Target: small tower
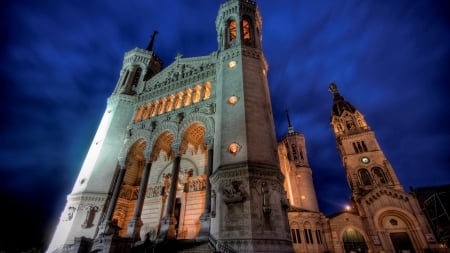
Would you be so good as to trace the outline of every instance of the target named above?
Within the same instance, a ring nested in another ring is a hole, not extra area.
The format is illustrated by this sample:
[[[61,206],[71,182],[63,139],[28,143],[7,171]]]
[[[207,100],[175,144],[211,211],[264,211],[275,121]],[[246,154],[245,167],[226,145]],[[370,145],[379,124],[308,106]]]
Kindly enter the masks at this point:
[[[303,134],[295,131],[291,123],[288,112],[286,110],[286,114],[288,121],[288,134],[284,136],[278,146],[281,170],[285,176],[285,189],[286,189],[290,204],[294,207],[311,211],[319,212],[319,209],[317,199],[313,182],[312,171],[309,165],[306,149],[306,142]]]
[[[381,149],[373,132],[358,109],[344,99],[340,94],[336,84],[330,83],[329,90],[333,95],[333,102],[330,123],[335,135],[338,150],[342,159],[343,165],[352,194],[352,202],[355,216],[350,214],[342,214],[355,224],[360,223],[361,231],[366,239],[362,240],[360,248],[365,249],[370,248],[374,252],[384,251],[395,252],[407,251],[412,252],[420,252],[424,249],[436,247],[427,237],[432,237],[430,228],[423,213],[420,208],[414,195],[405,193],[398,179],[394,170]],[[332,222],[336,222],[341,216],[335,216]],[[349,251],[352,245],[346,245],[347,246]]]

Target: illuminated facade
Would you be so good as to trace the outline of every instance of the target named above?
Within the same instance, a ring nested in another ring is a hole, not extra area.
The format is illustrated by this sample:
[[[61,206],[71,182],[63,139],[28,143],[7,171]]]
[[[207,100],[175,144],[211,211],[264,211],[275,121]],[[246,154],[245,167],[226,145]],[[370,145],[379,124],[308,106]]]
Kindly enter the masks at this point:
[[[119,79],[113,92],[108,99],[105,112],[65,207],[47,252],[174,252],[189,249],[196,252],[375,252],[401,250],[418,252],[431,247],[426,237],[430,231],[414,199],[404,192],[361,114],[341,98],[335,85],[331,86],[334,96],[332,124],[353,193],[353,211],[327,217],[320,212],[313,184],[312,170],[309,166],[304,135],[294,131],[290,123],[288,133],[278,144],[276,140],[267,79],[268,67],[262,50],[261,39],[262,22],[256,3],[249,0],[230,0],[220,5],[216,22],[218,50],[206,56],[187,58],[178,57],[165,69],[153,49],[154,35],[146,50],[137,48],[126,53]]]

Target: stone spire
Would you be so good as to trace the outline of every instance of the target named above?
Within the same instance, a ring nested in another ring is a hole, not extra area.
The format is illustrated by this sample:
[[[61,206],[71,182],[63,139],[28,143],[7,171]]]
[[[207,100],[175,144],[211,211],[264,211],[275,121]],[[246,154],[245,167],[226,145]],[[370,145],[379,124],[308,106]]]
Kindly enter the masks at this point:
[[[158,34],[158,31],[155,30],[151,36],[151,37],[150,41],[146,49],[148,51],[152,51],[153,49],[153,47],[156,35]]]
[[[290,117],[288,111],[289,110],[284,111],[286,112],[286,114],[288,122],[288,134],[291,135],[295,133],[293,132],[295,132],[293,127],[291,123]]]

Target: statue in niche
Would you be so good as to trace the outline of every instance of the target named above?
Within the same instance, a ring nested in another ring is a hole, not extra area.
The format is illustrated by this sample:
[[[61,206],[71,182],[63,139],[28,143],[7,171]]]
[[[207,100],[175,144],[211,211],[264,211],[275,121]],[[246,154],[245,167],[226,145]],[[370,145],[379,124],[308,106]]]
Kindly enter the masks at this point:
[[[99,208],[96,206],[90,206],[86,208],[87,212],[86,213],[86,217],[84,223],[80,226],[83,228],[89,228],[93,226],[93,221],[95,217],[95,215]]]
[[[269,189],[266,182],[262,182],[261,185],[261,190],[263,197],[263,212],[265,216],[270,215],[271,211],[270,203],[269,202],[268,198],[269,193]]]

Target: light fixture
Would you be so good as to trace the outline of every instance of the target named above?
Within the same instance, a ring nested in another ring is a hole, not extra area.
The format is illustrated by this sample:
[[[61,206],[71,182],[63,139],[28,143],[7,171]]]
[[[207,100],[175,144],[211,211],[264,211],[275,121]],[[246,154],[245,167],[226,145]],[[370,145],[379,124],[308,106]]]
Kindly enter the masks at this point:
[[[233,95],[234,96],[230,96],[227,101],[229,104],[233,105],[237,103],[238,99],[238,97]]]
[[[234,142],[235,143],[231,143],[228,148],[228,152],[232,154],[237,154],[235,153],[239,152],[240,148],[240,145]]]
[[[237,64],[237,62],[233,60],[231,61],[229,61],[227,66],[229,67],[227,68],[234,68]]]

